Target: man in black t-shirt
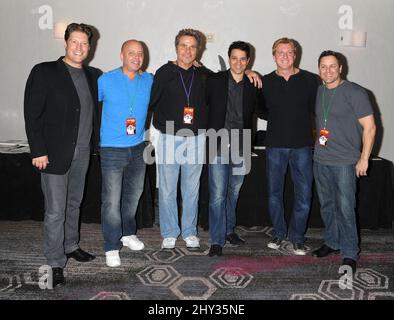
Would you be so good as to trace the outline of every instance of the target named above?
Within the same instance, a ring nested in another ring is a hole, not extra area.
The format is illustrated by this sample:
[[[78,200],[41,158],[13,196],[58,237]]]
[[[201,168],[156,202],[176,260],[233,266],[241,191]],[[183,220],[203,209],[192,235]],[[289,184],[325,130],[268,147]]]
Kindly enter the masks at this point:
[[[305,239],[304,234],[306,229],[310,208],[313,175],[312,174],[312,123],[316,92],[319,82],[313,74],[295,67],[296,49],[295,41],[287,38],[281,38],[274,42],[272,50],[273,58],[277,67],[275,71],[263,77],[263,91],[265,103],[268,113],[266,143],[266,161],[268,196],[268,208],[273,227],[273,238],[268,244],[269,248],[278,249],[286,238],[292,243],[295,255],[305,255],[307,250],[304,245]],[[285,177],[289,165],[294,185],[294,202],[292,218],[289,227],[285,221],[283,203],[283,194]]]

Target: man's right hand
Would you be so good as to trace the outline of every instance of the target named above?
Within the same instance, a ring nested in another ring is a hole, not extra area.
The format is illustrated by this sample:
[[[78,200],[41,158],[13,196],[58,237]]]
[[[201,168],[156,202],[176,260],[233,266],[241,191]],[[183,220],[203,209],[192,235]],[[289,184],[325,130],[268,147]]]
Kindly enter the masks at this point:
[[[48,156],[46,154],[45,156],[37,157],[32,159],[32,165],[39,169],[40,170],[45,170],[49,162],[48,160]]]

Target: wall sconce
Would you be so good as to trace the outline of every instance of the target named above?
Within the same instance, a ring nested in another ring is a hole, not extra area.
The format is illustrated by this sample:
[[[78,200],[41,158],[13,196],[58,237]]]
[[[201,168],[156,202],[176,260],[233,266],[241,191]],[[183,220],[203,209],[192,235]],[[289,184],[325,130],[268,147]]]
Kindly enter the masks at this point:
[[[366,47],[367,33],[362,31],[344,30],[346,31],[341,31],[340,36],[340,44],[341,46],[360,47]]]
[[[53,35],[55,39],[64,39],[64,34],[67,27],[67,23],[63,22],[58,22],[54,24]]]

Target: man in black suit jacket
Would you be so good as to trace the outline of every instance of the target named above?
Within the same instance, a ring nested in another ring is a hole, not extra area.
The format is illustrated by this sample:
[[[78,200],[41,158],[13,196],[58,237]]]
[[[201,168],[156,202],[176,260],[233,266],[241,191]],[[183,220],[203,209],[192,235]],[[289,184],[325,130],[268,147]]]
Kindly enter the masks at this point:
[[[65,56],[60,58],[56,61],[40,63],[33,68],[26,83],[24,104],[25,128],[30,147],[33,166],[41,171],[41,183],[45,201],[44,236],[44,252],[48,264],[52,270],[52,281],[53,287],[64,283],[63,269],[69,257],[81,262],[92,261],[95,257],[79,248],[79,210],[83,195],[85,179],[89,163],[91,148],[97,149],[99,138],[98,122],[97,79],[100,71],[91,67],[83,66],[83,61],[87,58],[91,44],[92,34],[91,28],[84,24],[71,23],[65,31]]]
[[[234,245],[239,245],[245,242],[234,231],[236,224],[236,207],[240,189],[243,183],[245,175],[249,169],[247,163],[251,155],[250,145],[253,114],[258,110],[261,115],[263,108],[261,91],[248,81],[245,71],[250,59],[250,48],[248,44],[242,41],[236,41],[231,44],[228,50],[230,69],[226,71],[210,75],[207,81],[208,129],[207,135],[209,146],[209,222],[211,247],[208,256],[222,255],[222,248],[227,241]]]

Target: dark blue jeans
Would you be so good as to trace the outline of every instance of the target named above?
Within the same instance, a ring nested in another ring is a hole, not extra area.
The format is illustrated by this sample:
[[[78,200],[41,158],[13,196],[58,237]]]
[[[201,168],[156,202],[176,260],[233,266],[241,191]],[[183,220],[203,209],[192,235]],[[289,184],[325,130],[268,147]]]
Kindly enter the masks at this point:
[[[209,221],[210,243],[224,246],[226,235],[233,233],[236,225],[236,208],[240,189],[243,183],[245,175],[243,174],[234,174],[233,169],[234,168],[242,166],[231,163],[225,164],[221,164],[222,157],[216,157],[218,164],[209,164]]]
[[[136,146],[125,148],[102,147],[100,152],[101,158],[102,184],[102,203],[101,208],[102,226],[104,241],[104,251],[119,250],[122,246],[120,239],[124,236],[136,235],[136,225],[135,216],[139,201],[143,191],[146,165],[143,159],[143,154],[145,143],[142,143]]]
[[[268,194],[268,208],[273,228],[273,236],[282,240],[287,238],[293,243],[304,243],[305,239],[304,235],[306,230],[310,209],[313,177],[312,170],[312,152],[310,147],[302,148],[266,148],[266,166]],[[294,187],[294,200],[293,211],[290,223],[289,230],[288,229],[284,214],[284,210],[283,199],[285,178],[288,166],[290,167],[290,171]]]
[[[335,166],[325,165],[315,162],[313,167],[316,186],[321,208],[320,207],[321,216],[325,225],[325,232],[324,236],[325,244],[334,249],[340,249],[342,257],[357,260],[359,251],[357,227],[355,211],[356,201],[355,197],[356,191],[356,183],[355,166],[351,165]]]

